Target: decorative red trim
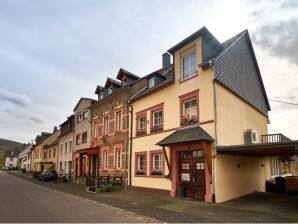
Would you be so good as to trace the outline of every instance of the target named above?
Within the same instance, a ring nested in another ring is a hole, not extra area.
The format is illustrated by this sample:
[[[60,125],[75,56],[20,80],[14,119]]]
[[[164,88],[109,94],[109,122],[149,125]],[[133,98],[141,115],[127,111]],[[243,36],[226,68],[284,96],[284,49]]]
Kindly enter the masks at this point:
[[[114,127],[115,125],[114,131],[115,133],[120,132],[122,131],[123,127],[123,108],[122,106],[120,107],[119,108],[115,110],[114,115],[115,119],[113,120],[115,120],[115,124]],[[121,113],[121,129],[119,130],[117,130],[117,125],[118,121],[117,117],[117,113]]]
[[[150,108],[150,134],[153,127],[153,113],[159,111],[163,112],[162,113],[162,120],[161,129],[160,131],[156,131],[158,132],[162,131],[164,128],[164,103],[160,103],[162,104],[159,104]],[[152,133],[154,133],[153,131]]]
[[[199,89],[192,91],[188,93],[184,94],[180,96],[179,95],[180,103],[180,124],[182,123],[183,111],[183,104],[184,102],[193,98],[196,98],[197,100],[197,123],[201,122],[200,121],[199,116],[199,108],[200,110],[199,103]],[[187,124],[186,126],[182,126],[184,127],[188,126]]]
[[[149,133],[145,135],[140,136],[132,137],[132,139],[143,137],[149,136],[151,135],[160,134],[166,132],[174,131],[182,128],[180,125],[179,127],[168,129],[158,132],[154,133]],[[213,120],[210,120],[206,121],[200,122],[197,124],[190,125],[188,126],[182,126],[184,127],[188,127],[195,126],[199,124],[200,125],[204,125],[209,123],[213,123],[215,121]]]
[[[102,145],[101,156],[101,169],[103,170],[107,170],[109,165],[109,151],[110,149],[108,145],[104,145],[103,147]],[[108,160],[107,161],[107,167],[104,167],[104,151],[107,151]]]
[[[148,152],[147,151],[144,151],[140,152],[135,152],[135,167],[134,172],[135,170],[134,175],[136,177],[147,177],[147,173],[148,159],[148,155],[147,157]],[[144,155],[145,157],[145,173],[144,175],[140,175],[136,174],[136,173],[138,169],[138,156],[140,155]]]
[[[196,73],[196,74],[185,79],[181,79],[179,80],[179,84],[181,84],[185,82],[195,78],[198,77],[198,73]]]

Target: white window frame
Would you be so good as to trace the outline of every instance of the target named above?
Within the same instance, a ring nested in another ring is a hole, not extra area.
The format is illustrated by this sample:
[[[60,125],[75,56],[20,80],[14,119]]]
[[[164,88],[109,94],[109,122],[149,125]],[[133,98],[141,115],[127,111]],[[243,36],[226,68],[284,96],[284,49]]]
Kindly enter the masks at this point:
[[[153,77],[149,79],[149,82],[148,87],[151,88],[155,86],[155,77]]]
[[[197,98],[196,97],[183,101],[183,116],[185,116],[189,115],[190,117],[192,116],[196,116],[197,118],[198,114],[197,108],[198,106]],[[191,107],[191,103],[192,101],[196,101],[196,106],[195,106],[188,108],[189,110],[189,114],[186,113],[186,111],[185,104],[189,102]]]
[[[273,178],[280,175],[280,161],[279,157],[271,157],[270,165],[271,171],[271,177]]]
[[[102,100],[103,98],[103,92],[100,92],[99,95],[99,99]]]
[[[108,95],[111,95],[113,92],[113,87],[111,85],[108,89]]]
[[[162,172],[163,167],[162,166],[162,154],[160,153],[153,153],[152,156],[152,171],[158,171]],[[156,159],[155,155],[156,156],[160,157],[159,158],[158,161],[159,159],[159,169],[156,168],[156,163],[155,165]]]
[[[69,150],[71,153],[72,149],[72,142],[74,141],[70,140],[69,141]]]
[[[94,123],[94,137],[97,138],[98,136],[98,123],[96,120]]]
[[[103,168],[106,169],[108,168],[108,150],[103,150]]]
[[[138,155],[137,156],[137,171],[142,171],[146,173],[146,155],[144,154],[140,154]],[[144,161],[143,168],[145,169],[141,169],[141,159],[139,158],[143,157],[144,159],[144,160],[143,163]]]
[[[116,156],[115,161],[115,168],[117,169],[121,169],[121,148],[116,148],[115,151],[115,158]]]
[[[122,129],[122,113],[123,112],[119,111],[117,112],[116,113],[116,131],[121,131]]]
[[[159,126],[157,127],[162,127],[162,117],[163,115],[162,110],[156,110],[158,111],[154,111],[152,115],[153,121],[153,127]],[[156,118],[155,116],[158,112],[159,114],[160,112],[161,116]],[[160,122],[158,123],[155,123],[157,119],[157,122]]]
[[[107,116],[105,117],[104,118],[104,135],[108,135],[109,133],[109,117]]]
[[[145,130],[146,128],[146,121],[147,123],[146,119],[146,115],[142,115],[138,117],[138,131]],[[145,118],[144,122],[144,126],[145,127],[141,128],[141,118],[145,117],[143,118]]]
[[[196,51],[195,49],[193,50],[185,55],[184,54],[181,58],[181,72],[182,76],[181,79],[185,79],[189,78],[193,76],[197,73],[197,60]],[[186,74],[184,68],[184,67],[186,63],[188,63],[189,68],[187,69],[189,70]],[[189,61],[184,63],[184,60],[188,59],[189,57]],[[191,58],[191,57],[194,53],[194,58]],[[194,63],[194,65],[191,64]],[[191,67],[192,66],[194,67]]]

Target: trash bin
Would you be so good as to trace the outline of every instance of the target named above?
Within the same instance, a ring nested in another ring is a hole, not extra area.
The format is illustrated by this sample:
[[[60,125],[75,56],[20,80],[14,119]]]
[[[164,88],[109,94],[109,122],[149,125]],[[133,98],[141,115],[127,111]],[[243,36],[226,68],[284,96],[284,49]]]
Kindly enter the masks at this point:
[[[285,178],[283,177],[278,177],[274,178],[276,179],[276,192],[280,194],[284,194],[285,192]]]
[[[276,184],[275,184],[270,181],[266,181],[266,192],[275,193],[276,191]]]
[[[182,198],[180,197],[185,197],[185,190],[183,186],[178,186],[177,189],[177,193],[176,193],[178,198],[179,197]]]

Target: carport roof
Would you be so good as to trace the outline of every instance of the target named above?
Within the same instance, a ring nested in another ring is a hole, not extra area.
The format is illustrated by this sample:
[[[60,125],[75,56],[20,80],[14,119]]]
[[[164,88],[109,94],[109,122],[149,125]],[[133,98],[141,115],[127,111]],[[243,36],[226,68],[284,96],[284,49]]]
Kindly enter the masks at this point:
[[[218,146],[216,147],[218,154],[229,155],[250,156],[255,157],[276,156],[291,156],[298,155],[298,141],[291,141],[287,142],[269,143],[247,144],[240,145],[222,146]]]

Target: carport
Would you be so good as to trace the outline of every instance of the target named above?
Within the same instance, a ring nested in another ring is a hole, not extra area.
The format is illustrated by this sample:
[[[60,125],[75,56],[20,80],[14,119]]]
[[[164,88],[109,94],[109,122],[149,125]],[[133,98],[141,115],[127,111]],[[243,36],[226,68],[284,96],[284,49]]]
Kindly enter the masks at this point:
[[[289,141],[285,142],[265,143],[224,146],[216,146],[217,154],[214,159],[215,167],[215,192],[216,202],[222,202],[254,192],[265,192],[265,188],[266,180],[270,180],[271,176],[270,157],[274,157],[289,158],[295,155],[298,155],[298,141]],[[298,186],[297,179],[289,178],[291,182]]]

